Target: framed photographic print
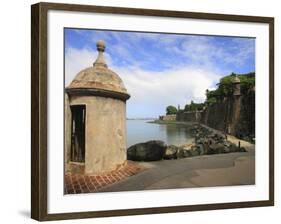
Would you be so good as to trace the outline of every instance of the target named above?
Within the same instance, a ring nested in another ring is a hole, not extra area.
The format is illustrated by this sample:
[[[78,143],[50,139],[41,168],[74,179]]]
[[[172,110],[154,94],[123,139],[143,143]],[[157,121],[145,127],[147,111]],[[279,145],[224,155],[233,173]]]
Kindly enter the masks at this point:
[[[32,47],[31,51],[32,63],[32,165],[32,200],[31,217],[39,221],[50,220],[130,215],[265,206],[272,206],[274,202],[274,18],[264,17],[126,8],[48,3],[32,4]]]

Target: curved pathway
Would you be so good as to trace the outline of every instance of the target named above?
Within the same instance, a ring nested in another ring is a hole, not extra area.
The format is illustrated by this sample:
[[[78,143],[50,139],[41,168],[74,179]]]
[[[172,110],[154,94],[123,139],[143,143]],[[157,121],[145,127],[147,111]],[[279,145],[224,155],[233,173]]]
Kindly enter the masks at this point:
[[[228,136],[228,140],[237,143],[240,141],[241,145],[246,148],[247,152],[212,155],[207,155],[174,160],[165,160],[153,162],[140,162],[139,164],[147,168],[146,170],[117,183],[101,189],[100,192],[129,191],[133,191],[153,189],[166,189],[177,188],[200,187],[225,186],[240,185],[246,185],[255,184],[255,154],[254,145],[244,141],[239,140],[232,136]]]

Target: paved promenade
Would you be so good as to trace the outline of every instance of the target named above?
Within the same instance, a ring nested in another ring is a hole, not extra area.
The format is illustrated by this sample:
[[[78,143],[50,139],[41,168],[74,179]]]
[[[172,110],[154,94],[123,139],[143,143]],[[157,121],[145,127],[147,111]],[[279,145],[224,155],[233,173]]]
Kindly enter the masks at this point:
[[[210,155],[206,155],[174,160],[164,160],[152,162],[135,162],[129,161],[124,166],[119,169],[106,174],[89,176],[85,175],[74,175],[67,173],[65,176],[65,194],[104,192],[135,191],[142,190],[167,189],[197,187],[231,186],[236,185],[248,185],[255,184],[255,146],[245,141],[240,140],[232,136],[228,136],[228,140],[236,144],[240,141],[241,146],[246,148],[247,152]]]
[[[121,191],[140,190],[163,189],[198,187],[230,186],[235,185],[248,185],[255,184],[255,152],[254,145],[240,140],[241,146],[246,148],[247,152],[212,155],[207,155],[181,159],[175,160],[165,160],[153,162],[141,162],[139,164],[147,168],[146,170],[119,182],[106,187],[100,190],[102,192]],[[232,136],[228,136],[228,140],[234,143],[238,143],[239,140]]]

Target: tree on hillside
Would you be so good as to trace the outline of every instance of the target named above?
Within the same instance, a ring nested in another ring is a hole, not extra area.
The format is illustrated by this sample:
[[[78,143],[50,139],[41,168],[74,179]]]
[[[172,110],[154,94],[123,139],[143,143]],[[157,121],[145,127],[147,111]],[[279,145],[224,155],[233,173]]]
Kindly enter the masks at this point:
[[[203,110],[203,109],[205,105],[204,103],[194,103],[194,101],[193,102],[192,100],[190,104],[186,104],[184,110],[184,111],[188,112],[186,111],[190,111]]]
[[[231,74],[220,79],[220,81],[217,85],[217,89],[210,91],[211,90],[206,91],[206,103],[210,105],[211,104],[221,100],[225,97],[227,97],[232,96],[233,92],[233,79],[236,75],[239,77],[241,86],[241,93],[243,94],[247,93],[250,89],[254,88],[255,84],[255,74],[256,73],[252,72],[251,73],[243,74],[239,74],[231,73]]]
[[[171,105],[166,108],[166,113],[167,115],[176,114],[177,112],[177,108]]]

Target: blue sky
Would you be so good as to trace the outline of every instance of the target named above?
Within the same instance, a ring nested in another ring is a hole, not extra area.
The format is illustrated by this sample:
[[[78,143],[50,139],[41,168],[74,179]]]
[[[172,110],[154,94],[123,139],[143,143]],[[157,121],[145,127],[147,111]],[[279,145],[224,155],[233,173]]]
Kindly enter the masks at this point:
[[[166,106],[171,104],[177,106],[178,104],[182,107],[192,99],[198,102],[204,101],[204,94],[206,89],[213,89],[220,78],[233,72],[238,73],[246,73],[255,71],[255,38],[248,38],[213,36],[169,34],[134,32],[106,31],[98,30],[69,29],[65,29],[65,69],[66,85],[68,85],[78,72],[83,69],[92,65],[96,58],[96,41],[102,38],[106,43],[106,48],[105,57],[110,68],[119,74],[132,97],[127,104],[127,117],[131,118],[140,117],[156,117],[161,114],[165,113]]]

